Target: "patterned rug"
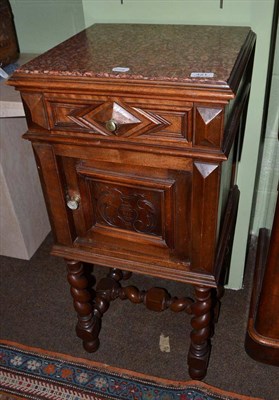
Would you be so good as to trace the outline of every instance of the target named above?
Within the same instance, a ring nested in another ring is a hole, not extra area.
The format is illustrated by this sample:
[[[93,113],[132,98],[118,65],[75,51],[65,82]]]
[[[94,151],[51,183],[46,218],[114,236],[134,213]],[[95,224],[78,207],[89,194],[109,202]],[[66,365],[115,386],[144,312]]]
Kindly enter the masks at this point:
[[[30,348],[20,344],[8,342],[0,342],[0,392],[3,399],[16,398],[26,399],[77,400],[107,400],[111,399],[126,400],[249,400],[260,400],[255,398],[243,396],[230,392],[226,392],[197,381],[178,382],[152,378],[125,370],[116,369],[105,365],[92,362],[88,365],[83,359],[78,359],[64,355],[55,355],[44,350],[34,348]]]

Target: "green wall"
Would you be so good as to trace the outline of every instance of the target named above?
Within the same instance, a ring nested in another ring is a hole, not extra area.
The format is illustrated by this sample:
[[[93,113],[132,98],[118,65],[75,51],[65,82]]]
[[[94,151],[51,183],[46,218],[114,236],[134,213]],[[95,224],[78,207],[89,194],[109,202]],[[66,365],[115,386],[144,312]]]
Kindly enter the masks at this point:
[[[273,69],[271,85],[270,96],[266,128],[262,161],[258,184],[255,191],[256,198],[253,222],[252,228],[253,232],[257,234],[259,228],[264,227],[271,229],[272,227],[278,193],[279,167],[279,143],[278,139],[279,119],[279,28],[277,34]]]
[[[21,47],[21,51],[36,52],[43,51],[78,31],[84,26],[88,26],[97,22],[128,22],[151,23],[207,24],[220,25],[240,25],[251,26],[257,35],[257,46],[246,132],[242,156],[238,174],[238,182],[241,192],[241,198],[239,208],[239,215],[237,223],[229,283],[229,288],[241,289],[245,262],[246,247],[251,210],[258,152],[265,87],[270,37],[274,0],[224,0],[223,10],[219,8],[220,0],[125,0],[122,6],[120,0],[58,0],[54,1],[30,0],[11,0]]]
[[[84,17],[82,0],[9,0],[12,8],[21,52],[28,53],[40,53],[45,51],[78,32],[84,28]]]

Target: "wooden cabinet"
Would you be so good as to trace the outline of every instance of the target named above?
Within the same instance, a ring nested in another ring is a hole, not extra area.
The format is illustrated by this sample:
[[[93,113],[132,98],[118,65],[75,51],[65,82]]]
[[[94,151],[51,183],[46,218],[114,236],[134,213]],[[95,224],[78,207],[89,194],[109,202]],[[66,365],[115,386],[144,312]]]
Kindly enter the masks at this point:
[[[212,311],[216,304],[216,289],[221,286],[225,272],[224,261],[233,233],[239,193],[235,182],[237,163],[244,126],[250,87],[255,41],[255,36],[249,28],[155,25],[104,24],[91,27],[20,68],[9,82],[21,92],[29,127],[25,137],[31,141],[34,149],[55,238],[53,254],[67,259],[71,289],[78,318],[77,333],[82,339],[86,350],[95,351],[99,344],[100,321],[112,298],[128,298],[135,303],[143,302],[149,308],[159,312],[169,307],[174,311],[185,311],[192,315],[192,330],[188,364],[191,378],[201,379],[205,376],[210,349],[211,319]],[[120,280],[129,278],[130,271],[184,282],[195,286],[195,300],[172,297],[163,289],[156,288],[146,291],[129,286],[121,286]],[[81,262],[101,264],[110,268],[109,276],[97,283],[95,300],[91,298]]]
[[[279,311],[279,197],[277,201],[274,217],[273,225],[271,233],[265,228],[260,229],[257,251],[256,264],[250,308],[245,344],[246,352],[255,360],[268,364],[279,366],[279,321],[278,317]]]

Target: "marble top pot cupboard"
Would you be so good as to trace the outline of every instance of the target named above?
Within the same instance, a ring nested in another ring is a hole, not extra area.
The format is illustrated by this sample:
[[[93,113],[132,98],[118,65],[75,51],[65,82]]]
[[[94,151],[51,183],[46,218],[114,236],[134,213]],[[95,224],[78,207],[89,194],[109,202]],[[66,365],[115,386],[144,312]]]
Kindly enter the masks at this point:
[[[189,374],[194,379],[203,379],[206,373],[210,351],[210,340],[217,317],[219,301],[226,272],[226,259],[233,235],[239,195],[236,184],[237,162],[240,156],[250,88],[255,42],[255,34],[247,27],[120,24],[96,24],[19,68],[8,82],[21,92],[29,128],[24,137],[32,142],[54,236],[53,254],[65,258],[68,269],[68,278],[78,319],[76,331],[88,353],[97,351],[102,318],[112,300],[127,299],[134,303],[144,303],[147,308],[158,312],[169,308],[173,311],[191,314],[191,331],[188,356]],[[132,272],[183,282],[194,286],[194,299],[173,297],[163,288],[155,287],[149,290],[121,284],[121,280],[128,279]],[[109,268],[108,276],[97,283],[93,299],[82,263],[95,263]]]

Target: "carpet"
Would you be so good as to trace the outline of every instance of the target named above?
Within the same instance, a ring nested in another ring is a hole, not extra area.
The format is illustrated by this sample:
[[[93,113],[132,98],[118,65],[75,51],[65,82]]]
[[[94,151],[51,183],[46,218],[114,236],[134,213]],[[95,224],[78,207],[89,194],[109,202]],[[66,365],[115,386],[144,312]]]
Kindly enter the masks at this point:
[[[14,395],[18,398],[41,400],[45,399],[58,400],[106,400],[110,399],[127,400],[249,400],[260,400],[253,397],[242,396],[231,392],[226,392],[198,381],[192,381],[180,382],[146,376],[146,375],[111,367],[106,365],[61,354],[55,354],[41,349],[29,347],[20,344],[2,340],[0,344],[0,392],[3,398],[9,399],[8,394]]]

